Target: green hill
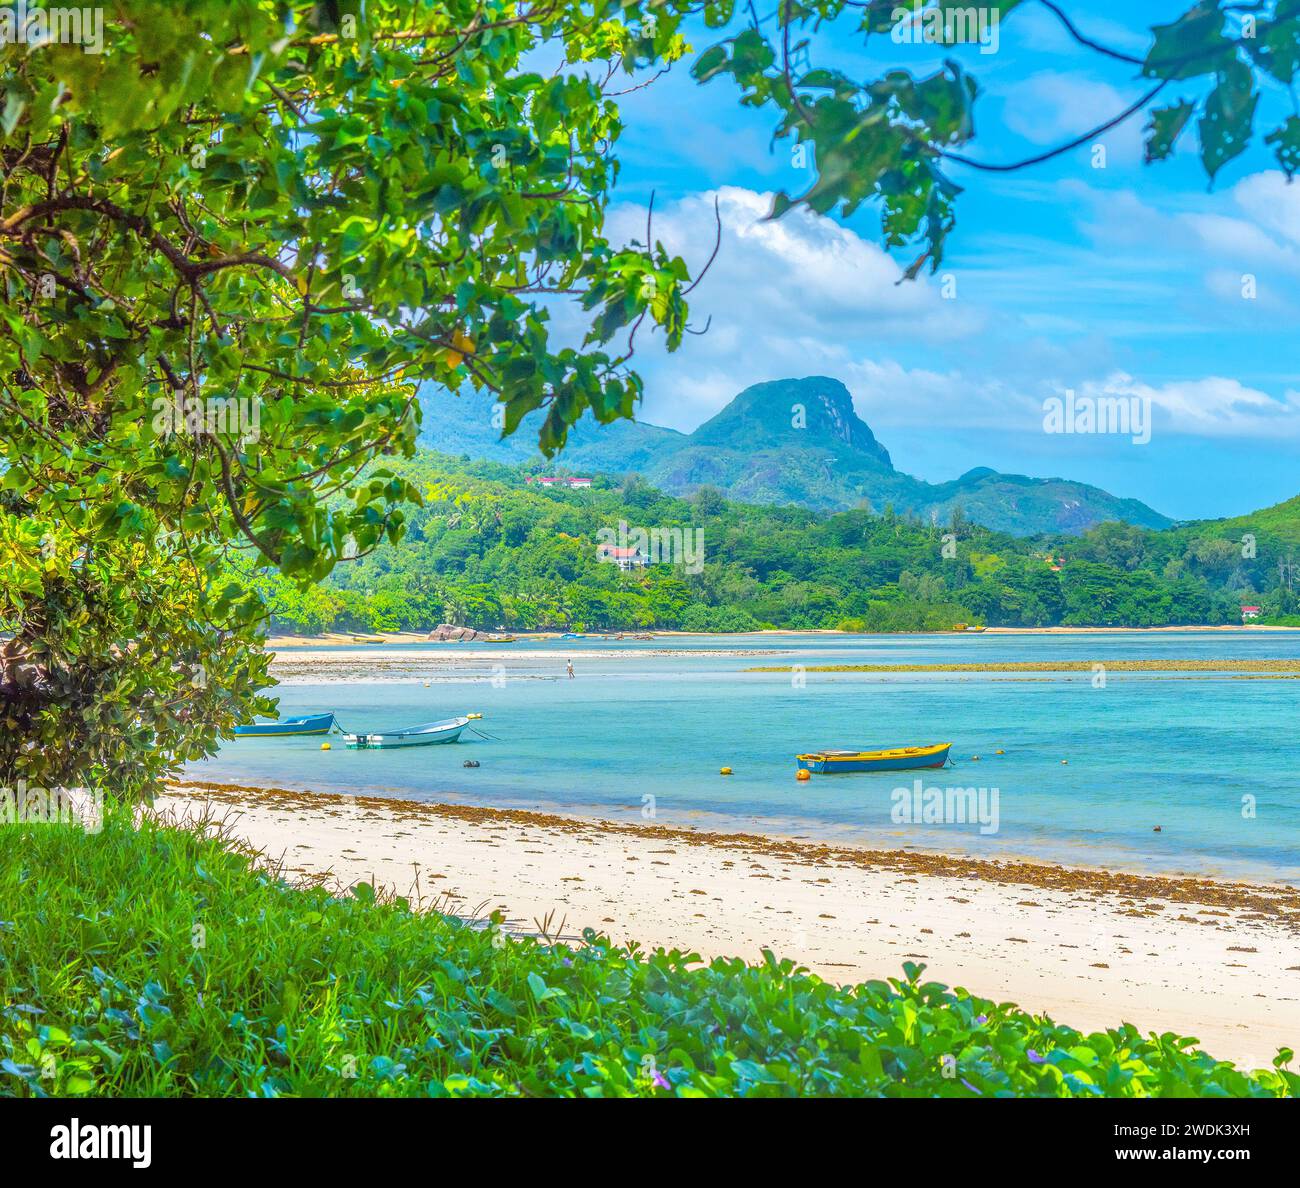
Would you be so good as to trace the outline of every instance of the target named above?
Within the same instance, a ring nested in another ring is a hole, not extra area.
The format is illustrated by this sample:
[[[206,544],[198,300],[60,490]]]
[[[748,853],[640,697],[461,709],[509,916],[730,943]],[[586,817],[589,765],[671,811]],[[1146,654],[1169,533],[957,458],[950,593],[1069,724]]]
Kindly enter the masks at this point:
[[[1284,570],[1290,547],[1282,536],[1259,528],[1255,556],[1244,556],[1237,521],[1208,522],[1161,532],[1110,522],[1078,535],[1055,533],[1028,539],[974,525],[959,514],[937,522],[888,511],[823,512],[802,507],[739,504],[704,486],[689,500],[663,493],[642,480],[597,475],[588,489],[557,489],[528,484],[529,467],[466,461],[424,452],[398,468],[430,494],[424,507],[413,510],[407,539],[340,567],[326,585],[303,592],[284,580],[245,572],[242,579],[264,584],[279,628],[303,631],[427,629],[441,622],[520,630],[575,629],[595,631],[658,628],[708,631],[828,628],[863,631],[949,630],[956,623],[1020,626],[1149,626],[1238,623],[1245,603],[1263,606],[1265,621],[1286,622],[1298,609]],[[628,571],[600,560],[598,544],[617,540],[620,524],[628,537],[642,531],[670,544]],[[1292,500],[1269,518],[1293,532],[1298,525]]]
[[[1238,535],[1253,534],[1258,538],[1262,533],[1285,545],[1300,551],[1300,495],[1278,504],[1246,515],[1234,517],[1219,522],[1225,530]],[[1194,529],[1199,528],[1204,521],[1188,526]]]
[[[1150,528],[1167,527],[1172,521],[1136,500],[1119,498],[1091,485],[1058,478],[1034,478],[978,468],[954,480],[934,485],[895,469],[889,453],[855,412],[850,392],[834,378],[816,376],[757,384],[741,392],[723,410],[688,435],[635,421],[599,426],[589,419],[576,427],[559,462],[571,470],[639,475],[663,491],[687,496],[708,485],[736,500],[756,504],[795,504],[831,511],[868,505],[879,510],[887,506],[931,522],[947,522],[956,512],[989,528],[1018,535],[1049,533],[1077,534],[1110,519]],[[522,462],[539,458],[535,448],[537,416],[526,420],[514,437],[502,441],[492,423],[491,406],[482,401],[446,396],[427,400],[423,443],[440,451],[484,460]]]

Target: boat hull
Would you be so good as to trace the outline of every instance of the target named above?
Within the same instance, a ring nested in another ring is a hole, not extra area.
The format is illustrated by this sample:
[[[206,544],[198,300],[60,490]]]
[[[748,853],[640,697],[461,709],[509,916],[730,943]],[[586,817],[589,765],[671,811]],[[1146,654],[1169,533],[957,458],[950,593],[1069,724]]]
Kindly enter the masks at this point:
[[[316,736],[328,734],[334,725],[334,713],[293,717],[276,722],[256,723],[235,727],[235,737],[267,737]]]
[[[817,774],[835,774],[859,772],[914,770],[941,768],[946,764],[952,743],[921,747],[899,748],[870,752],[816,752],[797,756],[798,768]]]
[[[444,723],[432,724],[428,727],[405,730],[349,735],[345,736],[346,747],[353,749],[386,749],[455,743],[468,724],[468,719],[457,719]]]

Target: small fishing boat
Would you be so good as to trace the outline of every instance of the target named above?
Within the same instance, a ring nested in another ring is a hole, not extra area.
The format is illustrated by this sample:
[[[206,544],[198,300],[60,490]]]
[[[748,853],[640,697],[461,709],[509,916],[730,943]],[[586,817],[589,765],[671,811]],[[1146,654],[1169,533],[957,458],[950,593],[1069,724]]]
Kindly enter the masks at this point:
[[[238,737],[280,737],[298,735],[327,735],[335,723],[335,715],[330,712],[322,714],[293,716],[275,721],[236,726],[234,734]]]
[[[443,721],[428,723],[401,729],[363,734],[346,734],[345,741],[347,747],[354,749],[379,749],[418,746],[456,742],[470,721],[469,717],[459,717]]]
[[[867,751],[830,750],[797,755],[798,768],[819,774],[834,774],[850,772],[906,770],[943,767],[946,762],[952,742],[925,746],[905,747]]]
[[[517,637],[513,635],[489,635],[484,638],[487,643],[497,644],[501,644],[517,642]]]

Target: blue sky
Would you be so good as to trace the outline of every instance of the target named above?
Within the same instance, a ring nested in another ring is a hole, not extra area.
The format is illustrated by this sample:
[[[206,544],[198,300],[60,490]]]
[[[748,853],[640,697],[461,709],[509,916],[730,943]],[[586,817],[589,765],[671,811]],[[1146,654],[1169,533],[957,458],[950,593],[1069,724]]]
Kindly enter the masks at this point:
[[[647,385],[641,419],[690,431],[749,383],[791,375],[828,374],[846,382],[861,413],[903,469],[938,482],[976,466],[1089,481],[1180,518],[1236,515],[1300,492],[1300,384],[1296,314],[1300,303],[1300,184],[1288,186],[1261,143],[1225,168],[1210,192],[1190,128],[1174,160],[1143,166],[1140,116],[1103,137],[1104,169],[1088,145],[1044,165],[1002,176],[953,165],[950,175],[965,187],[943,271],[955,280],[956,299],[945,299],[935,276],[898,287],[899,263],[880,249],[874,210],[844,222],[797,211],[774,223],[764,219],[771,190],[802,191],[812,176],[793,167],[788,141],[771,146],[772,113],[742,109],[726,78],[700,87],[681,64],[654,85],[622,98],[628,126],[617,150],[623,168],[609,220],[612,238],[641,238],[649,194],[655,192],[656,235],[697,267],[713,247],[713,197],[719,196],[726,226],[718,262],[692,297],[695,320],[712,326],[672,355],[639,337],[636,365]],[[981,83],[971,155],[990,161],[1014,160],[1073,138],[1119,111],[1148,87],[1131,67],[1078,47],[1045,8],[1031,0],[1002,23],[997,53],[945,46]],[[1149,396],[1154,410],[1152,441],[1142,447],[1121,436],[1061,436],[1042,432],[1043,399],[1065,392]],[[932,47],[875,38],[867,49],[848,26],[816,37],[811,57],[868,78],[895,64],[926,74],[940,62]],[[1176,20],[1187,0],[1106,6],[1107,16],[1091,15],[1079,0],[1061,4],[1086,34],[1128,53],[1144,54],[1150,25]],[[1255,125],[1261,135],[1294,109],[1281,88],[1264,94]],[[1174,84],[1160,101],[1199,94],[1199,84]],[[1243,299],[1241,277],[1254,276],[1257,298]],[[718,38],[702,29],[692,39],[697,52]]]

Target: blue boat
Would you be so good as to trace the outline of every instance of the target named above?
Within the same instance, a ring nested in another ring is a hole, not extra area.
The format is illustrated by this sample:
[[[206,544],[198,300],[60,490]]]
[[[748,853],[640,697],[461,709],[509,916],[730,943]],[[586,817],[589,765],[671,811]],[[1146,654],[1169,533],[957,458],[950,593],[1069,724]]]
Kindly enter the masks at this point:
[[[327,734],[335,724],[335,716],[333,712],[321,714],[293,716],[273,722],[266,722],[237,726],[234,733],[238,737],[279,737],[313,735],[317,736]]]
[[[904,747],[871,751],[820,751],[797,756],[798,768],[818,774],[834,774],[848,772],[911,770],[927,768],[942,768],[947,761],[951,743]]]

